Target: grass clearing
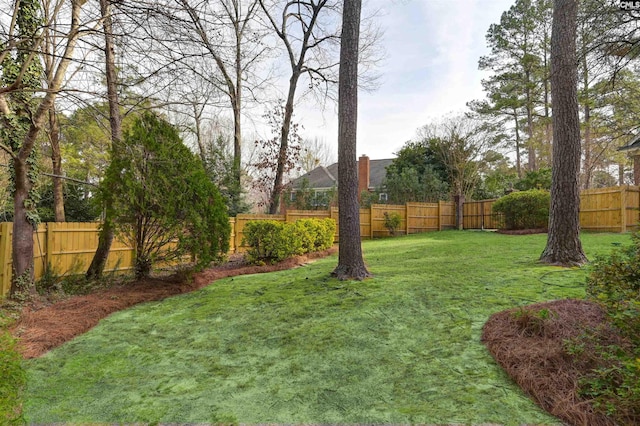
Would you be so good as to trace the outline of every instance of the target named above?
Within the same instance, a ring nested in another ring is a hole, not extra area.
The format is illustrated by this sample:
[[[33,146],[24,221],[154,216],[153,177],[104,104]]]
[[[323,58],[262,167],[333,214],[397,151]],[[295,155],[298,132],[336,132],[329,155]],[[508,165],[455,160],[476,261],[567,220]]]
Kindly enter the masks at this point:
[[[374,278],[363,282],[341,282],[328,277],[337,262],[334,256],[294,270],[220,280],[203,290],[119,312],[102,321],[98,327],[38,359],[27,361],[28,383],[25,417],[29,423],[73,422],[288,423],[445,423],[556,424],[560,423],[536,407],[500,370],[479,340],[481,327],[491,313],[535,302],[584,295],[585,268],[565,269],[539,265],[536,261],[545,246],[546,235],[509,236],[491,233],[447,231],[364,242],[364,255]],[[588,256],[609,253],[614,244],[629,242],[628,234],[583,234],[582,241]]]

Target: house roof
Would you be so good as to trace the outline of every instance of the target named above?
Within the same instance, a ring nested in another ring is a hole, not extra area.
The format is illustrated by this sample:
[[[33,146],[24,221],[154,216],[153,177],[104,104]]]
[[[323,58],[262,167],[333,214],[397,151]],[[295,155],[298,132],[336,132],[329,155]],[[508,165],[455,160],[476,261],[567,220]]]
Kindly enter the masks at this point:
[[[291,185],[295,188],[301,187],[303,181],[307,178],[310,188],[328,188],[337,187],[338,177],[338,164],[335,163],[327,167],[320,166],[305,174],[291,181]],[[393,159],[381,159],[379,160],[369,160],[370,172],[369,187],[380,187],[386,176],[386,167],[392,163]]]
[[[640,150],[640,136],[637,136],[631,140],[628,144],[619,148],[618,147],[618,151],[635,151]]]

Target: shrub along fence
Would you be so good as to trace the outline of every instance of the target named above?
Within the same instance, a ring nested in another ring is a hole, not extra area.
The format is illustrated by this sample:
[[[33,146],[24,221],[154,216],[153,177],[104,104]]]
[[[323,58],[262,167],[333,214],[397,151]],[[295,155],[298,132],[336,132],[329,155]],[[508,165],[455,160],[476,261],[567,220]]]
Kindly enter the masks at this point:
[[[409,203],[402,205],[374,204],[370,208],[360,209],[360,233],[362,239],[368,239],[389,236],[390,232],[384,225],[384,213],[397,213],[401,219],[401,225],[397,233],[410,234],[448,229],[453,229],[455,225],[455,207],[453,203],[442,201],[438,203]],[[241,214],[231,220],[232,227],[230,247],[231,253],[244,251],[246,249],[242,244],[244,227],[248,221],[257,220],[275,220],[289,223],[301,219],[316,218],[320,219],[331,218],[338,224],[339,210],[334,207],[329,210],[288,210],[284,215],[267,215]],[[337,226],[335,241],[339,242],[339,231]]]
[[[623,232],[639,230],[640,214],[640,186],[625,186],[591,189],[582,191],[580,197],[580,225],[582,230],[597,232]],[[501,214],[493,212],[492,207],[496,199],[488,200],[465,202],[463,209],[463,229],[493,229],[500,228],[505,221]]]
[[[34,235],[35,279],[42,278],[50,265],[49,271],[57,275],[71,275],[84,273],[92,259],[98,242],[99,223],[48,223],[40,225]],[[640,217],[640,187],[634,186],[617,187],[586,190],[581,193],[580,223],[583,230],[605,232],[624,232],[638,229]],[[389,232],[384,225],[385,213],[400,215],[401,223],[397,233],[410,234],[455,228],[455,203],[442,201],[438,203],[408,203],[404,205],[373,205],[369,208],[360,210],[360,224],[361,238],[366,239],[388,236]],[[240,215],[230,219],[232,227],[230,253],[242,252],[246,249],[242,244],[244,226],[251,220],[277,220],[290,223],[305,218],[331,218],[338,222],[338,208],[322,211],[307,211],[291,210],[282,215]],[[503,216],[492,211],[492,205],[497,200],[467,201],[463,207],[463,229],[494,229],[502,226]],[[12,223],[0,223],[0,298],[9,291],[12,271],[11,247]],[[106,272],[130,271],[133,267],[133,250],[121,241],[115,240],[107,263]],[[334,240],[339,241],[338,230]]]
[[[34,241],[34,270],[36,279],[41,279],[47,271],[56,275],[77,275],[84,274],[94,255],[98,242],[99,222],[78,223],[67,223],[42,223],[33,235]],[[384,224],[384,212],[396,212],[402,217],[402,233],[415,233],[453,228],[454,212],[453,203],[441,202],[432,204],[418,203],[410,203],[405,206],[385,205],[374,205],[369,209],[360,209],[361,235],[364,239],[390,235]],[[242,244],[244,226],[250,220],[277,220],[290,223],[305,218],[332,218],[338,223],[338,208],[325,211],[289,211],[283,215],[240,215],[230,219],[232,227],[230,246],[230,253],[242,252],[246,249]],[[0,223],[0,297],[6,295],[10,288],[12,269],[12,249],[11,244],[13,224],[8,222]],[[127,272],[133,270],[134,255],[133,249],[123,242],[115,239],[104,272]],[[340,239],[337,230],[335,240]]]

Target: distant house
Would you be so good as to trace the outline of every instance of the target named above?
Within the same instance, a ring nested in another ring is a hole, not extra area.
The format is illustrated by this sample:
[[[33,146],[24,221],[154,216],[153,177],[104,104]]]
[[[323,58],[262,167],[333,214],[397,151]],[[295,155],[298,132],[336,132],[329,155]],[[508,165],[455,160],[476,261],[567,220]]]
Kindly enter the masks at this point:
[[[633,167],[634,185],[640,185],[640,136],[638,136],[633,139],[626,145],[622,147],[618,148],[618,151],[625,152],[633,159]]]
[[[291,186],[290,201],[295,201],[296,191],[301,190],[305,186],[312,191],[313,207],[328,207],[327,194],[337,189],[338,183],[338,164],[335,163],[327,167],[320,166],[290,182]],[[358,174],[358,192],[359,196],[364,191],[368,191],[372,192],[381,187],[386,175],[386,167],[392,163],[393,159],[370,160],[368,156],[364,155],[357,160]],[[387,197],[386,193],[380,193],[380,201],[386,201]]]

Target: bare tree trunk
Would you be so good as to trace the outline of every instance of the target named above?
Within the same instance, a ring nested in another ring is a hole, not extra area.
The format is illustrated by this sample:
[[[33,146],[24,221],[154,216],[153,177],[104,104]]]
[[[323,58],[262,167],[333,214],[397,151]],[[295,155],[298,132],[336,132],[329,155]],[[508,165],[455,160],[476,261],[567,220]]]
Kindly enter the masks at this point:
[[[14,299],[26,296],[34,296],[36,292],[34,281],[33,233],[34,230],[33,225],[28,218],[28,210],[25,204],[29,197],[29,193],[32,184],[28,175],[29,166],[26,160],[15,158],[13,162],[15,177],[14,208],[12,251],[12,265],[13,271],[12,283],[10,291],[10,298]]]
[[[583,182],[582,189],[589,189],[591,182],[595,163],[594,159],[591,132],[591,112],[590,103],[589,80],[589,70],[587,60],[587,53],[582,53],[583,82],[583,93],[584,103],[583,107],[584,119],[584,133],[583,137],[584,143],[583,149],[584,153]],[[582,51],[586,52],[588,50],[584,45]]]
[[[29,175],[30,168],[28,160],[35,147],[38,136],[45,123],[48,112],[53,106],[57,94],[61,87],[79,36],[79,17],[84,0],[76,0],[72,2],[71,21],[65,49],[52,79],[48,82],[49,86],[47,92],[34,113],[31,116],[31,124],[19,150],[18,154],[13,156],[15,179],[14,206],[14,225],[12,241],[12,249],[13,273],[10,297],[14,297],[19,293],[35,294],[33,246],[33,226],[28,216],[29,210],[26,204],[32,185]]]
[[[200,109],[198,103],[194,101],[192,104],[194,116],[196,141],[198,146],[199,151],[201,160],[204,165],[206,165],[206,148],[203,141],[202,136],[201,124],[202,118],[202,114],[204,107]]]
[[[117,79],[115,63],[115,55],[113,37],[112,20],[110,10],[109,0],[100,0],[101,14],[103,18],[103,24],[105,40],[105,60],[107,89],[110,117],[110,123],[112,147],[111,152],[112,158],[117,155],[120,155],[120,142],[122,139],[122,119],[121,115],[117,89]],[[106,196],[105,216],[102,228],[99,235],[98,247],[86,274],[87,278],[97,278],[102,276],[107,260],[114,237],[113,212],[111,197]]]
[[[565,266],[573,266],[585,263],[587,259],[583,251],[580,239],[579,212],[580,202],[578,181],[580,166],[580,127],[577,94],[576,30],[578,0],[555,0],[554,5],[551,45],[551,80],[554,138],[550,216],[549,221],[549,233],[546,247],[541,255],[540,262]]]
[[[59,125],[54,105],[49,112],[49,138],[51,146],[52,173],[55,177],[52,178],[53,188],[54,214],[55,222],[65,222],[64,192],[63,188],[62,169],[59,135]]]
[[[536,155],[536,150],[534,145],[533,126],[533,113],[531,103],[531,98],[530,89],[527,89],[526,97],[527,99],[527,128],[528,138],[527,142],[528,156],[528,171],[534,171],[538,169]],[[526,81],[529,81],[528,77]]]
[[[516,108],[514,106],[514,115],[516,143],[516,163],[517,175],[519,179],[522,178],[521,156],[520,147],[521,146],[519,126]]]
[[[235,98],[232,99],[234,119],[234,144],[233,173],[236,189],[241,189],[241,157],[242,141],[241,122],[242,100],[242,78],[243,74],[242,59],[242,32],[239,25],[240,17],[239,6],[235,8],[236,17],[235,21],[236,43],[235,74],[236,72]],[[232,203],[235,210],[240,202],[240,192],[231,191],[233,195]]]
[[[357,190],[358,186],[356,155],[358,99],[358,55],[361,6],[361,0],[344,0],[340,57],[339,84],[339,152],[338,161],[339,233],[340,237],[339,246],[339,262],[332,275],[342,280],[349,279],[361,280],[370,276],[363,259],[361,245],[359,207]]]
[[[280,145],[275,178],[269,202],[269,214],[276,214],[279,209],[280,199],[282,191],[282,186],[284,175],[284,170],[287,157],[287,152],[289,148],[289,136],[294,106],[295,94],[300,73],[296,70],[293,74],[290,79],[288,96],[286,102],[280,138]]]

